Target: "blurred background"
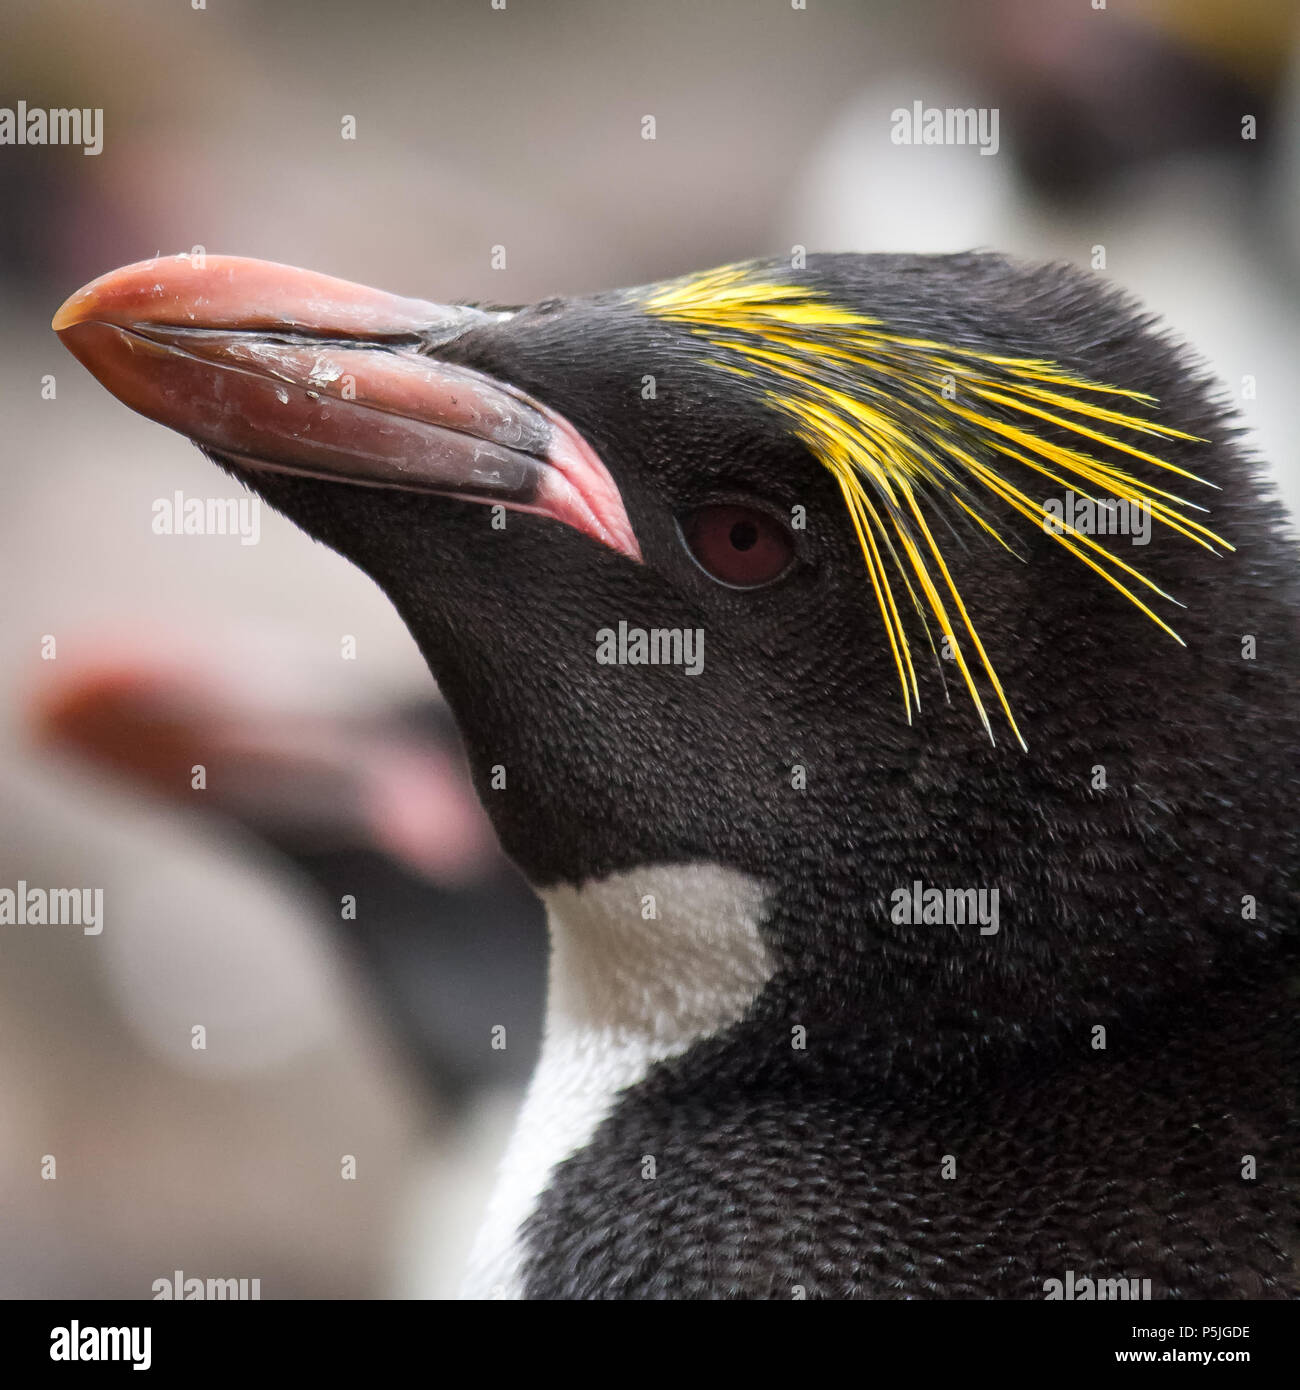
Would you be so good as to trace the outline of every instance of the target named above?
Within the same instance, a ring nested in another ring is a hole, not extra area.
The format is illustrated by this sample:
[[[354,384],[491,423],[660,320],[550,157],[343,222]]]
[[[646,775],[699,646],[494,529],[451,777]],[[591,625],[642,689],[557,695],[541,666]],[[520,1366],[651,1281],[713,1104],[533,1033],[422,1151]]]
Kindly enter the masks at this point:
[[[466,785],[455,738],[411,640],[369,580],[265,510],[255,545],[234,536],[155,534],[155,501],[240,495],[188,442],[126,411],[63,351],[47,325],[64,296],[115,265],[194,248],[285,261],[427,299],[511,302],[648,281],[745,257],[811,250],[998,250],[1078,263],[1130,289],[1206,354],[1293,508],[1299,501],[1300,17],[1289,0],[840,0],[508,0],[435,3],[219,0],[1,0],[0,106],[103,108],[103,149],[0,145],[0,576],[0,885],[102,887],[104,928],[0,925],[0,1296],[147,1296],[162,1276],[260,1278],[262,1297],[452,1295],[540,1033],[545,944],[537,905],[500,856]],[[999,110],[999,151],[892,144],[891,112],[917,103]]]

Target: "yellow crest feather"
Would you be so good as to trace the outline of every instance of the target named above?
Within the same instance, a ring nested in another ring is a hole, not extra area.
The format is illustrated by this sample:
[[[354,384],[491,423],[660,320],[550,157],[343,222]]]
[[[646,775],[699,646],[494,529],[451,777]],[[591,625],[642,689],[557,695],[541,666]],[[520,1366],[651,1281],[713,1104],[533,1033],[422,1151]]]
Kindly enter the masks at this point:
[[[920,695],[905,625],[891,583],[891,569],[901,580],[934,648],[922,599],[944,635],[989,737],[993,731],[957,628],[961,627],[1016,739],[1025,746],[998,676],[981,642],[921,505],[929,497],[946,497],[1003,547],[1013,549],[979,507],[980,489],[1050,531],[1063,547],[1112,584],[1175,641],[1182,641],[1120,575],[1169,600],[1151,580],[1062,519],[998,471],[1002,457],[1090,500],[1147,505],[1153,519],[1207,549],[1228,543],[1185,513],[1202,509],[1163,489],[1145,485],[1121,464],[1104,462],[1086,450],[1092,444],[1195,481],[1205,481],[1108,432],[1117,429],[1186,442],[1196,437],[1104,403],[1107,397],[1153,406],[1150,395],[1088,380],[1047,360],[1004,356],[891,333],[884,322],[836,304],[814,287],[781,282],[741,264],[658,286],[643,303],[648,312],[686,327],[718,354],[711,365],[758,381],[766,403],[791,421],[794,432],[833,475],[843,495],[882,615],[909,722]],[[1038,433],[1040,423],[1065,431],[1080,443],[1058,444]]]

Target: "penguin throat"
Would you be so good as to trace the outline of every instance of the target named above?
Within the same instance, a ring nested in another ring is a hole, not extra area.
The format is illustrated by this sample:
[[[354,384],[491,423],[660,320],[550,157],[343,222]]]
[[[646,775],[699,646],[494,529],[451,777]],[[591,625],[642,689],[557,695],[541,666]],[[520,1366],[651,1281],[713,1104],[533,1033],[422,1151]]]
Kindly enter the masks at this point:
[[[551,938],[550,980],[542,1051],[473,1254],[467,1293],[475,1297],[518,1297],[527,1249],[520,1232],[557,1164],[583,1148],[615,1106],[619,1093],[643,1080],[654,1065],[678,1055],[743,1018],[775,970],[759,931],[768,892],[759,879],[710,863],[643,867],[579,885],[543,890]]]

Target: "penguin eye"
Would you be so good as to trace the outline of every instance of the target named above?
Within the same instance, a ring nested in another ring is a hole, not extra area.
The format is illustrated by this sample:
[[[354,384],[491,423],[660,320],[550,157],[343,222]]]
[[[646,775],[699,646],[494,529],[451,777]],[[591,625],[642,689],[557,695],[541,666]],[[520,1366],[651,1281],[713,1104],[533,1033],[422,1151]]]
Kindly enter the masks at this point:
[[[730,587],[749,589],[773,583],[789,569],[795,557],[794,539],[784,525],[765,510],[730,504],[703,506],[680,519],[681,534],[692,559],[714,580]]]

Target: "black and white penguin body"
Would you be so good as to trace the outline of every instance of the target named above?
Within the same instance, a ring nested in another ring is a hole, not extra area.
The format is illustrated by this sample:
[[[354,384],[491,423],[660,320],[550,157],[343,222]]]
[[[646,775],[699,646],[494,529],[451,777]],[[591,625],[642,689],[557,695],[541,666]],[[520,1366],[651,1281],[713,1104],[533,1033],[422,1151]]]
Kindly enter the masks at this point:
[[[196,349],[178,317],[199,293],[190,269],[122,270],[73,297],[55,323],[75,353],[130,405],[185,432],[309,533],[352,559],[386,590],[417,640],[462,729],[480,794],[505,847],[544,899],[553,942],[544,1050],[473,1261],[469,1291],[482,1297],[1042,1298],[1067,1277],[1151,1281],[1153,1297],[1285,1297],[1299,1294],[1296,969],[1300,677],[1294,544],[1204,371],[1125,299],[1079,272],[975,256],[811,256],[806,267],[758,262],[642,289],[507,310],[440,309],[277,267],[209,258],[203,288],[208,338]],[[158,372],[197,397],[219,373],[240,420],[154,389]],[[149,338],[166,362],[127,361],[114,334]],[[354,398],[331,396],[334,367],[359,383]],[[262,380],[290,396],[287,417],[270,406]],[[159,305],[132,278],[173,286]]]

